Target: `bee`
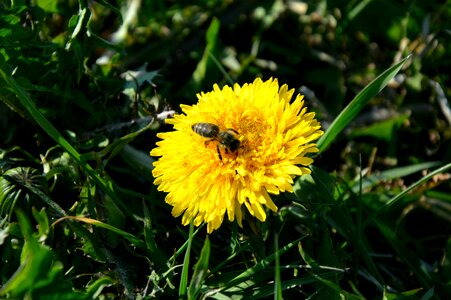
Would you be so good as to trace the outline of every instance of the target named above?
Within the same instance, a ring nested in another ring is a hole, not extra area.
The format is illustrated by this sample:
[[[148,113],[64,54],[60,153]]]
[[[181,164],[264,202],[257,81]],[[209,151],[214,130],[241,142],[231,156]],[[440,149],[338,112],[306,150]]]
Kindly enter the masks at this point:
[[[210,140],[206,141],[206,144],[211,141],[217,141],[217,148],[218,156],[222,162],[222,157],[220,147],[224,148],[226,153],[236,153],[240,146],[240,141],[238,138],[239,133],[235,130],[230,128],[223,131],[220,130],[219,126],[211,123],[196,123],[192,125],[192,130],[199,135],[206,138],[210,138]]]

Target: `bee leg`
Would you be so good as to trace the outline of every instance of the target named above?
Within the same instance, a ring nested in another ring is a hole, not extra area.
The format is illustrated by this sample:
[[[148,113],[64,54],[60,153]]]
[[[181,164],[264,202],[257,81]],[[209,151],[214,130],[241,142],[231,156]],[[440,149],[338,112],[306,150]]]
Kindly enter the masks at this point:
[[[204,144],[206,147],[207,147],[210,142],[214,140],[212,139],[208,140],[206,140]]]
[[[232,128],[228,128],[227,130],[229,131],[233,131],[234,133],[239,134],[237,131]]]
[[[218,155],[221,161],[222,161],[222,156],[220,150],[219,145],[217,145],[217,149]]]

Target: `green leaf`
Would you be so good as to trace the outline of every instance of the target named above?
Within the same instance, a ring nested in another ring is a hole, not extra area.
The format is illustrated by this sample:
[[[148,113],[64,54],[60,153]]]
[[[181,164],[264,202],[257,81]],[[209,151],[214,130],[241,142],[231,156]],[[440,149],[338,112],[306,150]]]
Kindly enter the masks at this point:
[[[122,15],[120,10],[108,2],[109,1],[103,0],[96,0],[96,3],[98,3],[106,7],[111,10],[111,11],[115,13],[119,20],[119,23],[122,23],[123,21]]]
[[[348,22],[352,22],[368,4],[372,2],[374,0],[363,0],[365,1],[360,1],[356,3],[358,4],[354,6],[348,13],[346,17],[347,21]]]
[[[59,12],[58,7],[58,1],[52,0],[37,0],[36,3],[36,4],[47,12],[56,13],[58,13]]]
[[[127,95],[127,90],[130,89],[135,92],[139,92],[142,85],[147,82],[148,84],[153,85],[154,83],[153,81],[158,74],[158,71],[146,71],[146,65],[141,65],[138,69],[134,70],[130,70],[122,74],[122,77],[124,77],[125,81],[123,89],[123,93]]]
[[[380,172],[380,173],[371,175],[362,179],[362,191],[376,185],[383,181],[391,180],[404,177],[423,170],[432,168],[440,165],[440,162],[427,162],[423,163],[395,168]],[[352,188],[353,192],[359,192],[360,186],[360,180]]]
[[[275,269],[274,290],[274,298],[277,299],[283,299],[282,294],[282,288],[281,271],[279,253],[279,245],[278,234],[276,233],[274,237],[275,251],[276,255],[275,260]]]
[[[207,275],[209,266],[210,248],[210,242],[207,235],[204,243],[199,259],[195,266],[195,267],[188,290],[188,299],[197,299],[197,297],[201,291],[202,285]]]
[[[41,209],[41,211],[37,211],[33,206],[32,210],[32,214],[35,219],[38,223],[39,236],[40,240],[41,240],[45,239],[48,235],[50,231],[50,226],[48,217],[46,212],[45,209]]]
[[[64,299],[85,299],[85,294],[74,291],[70,282],[63,279],[63,267],[61,263],[54,260],[54,255],[50,248],[39,243],[33,235],[31,225],[25,214],[17,210],[17,216],[22,233],[25,240],[21,255],[21,264],[15,273],[2,288],[0,291],[0,295],[4,296],[7,295],[12,298],[47,299],[56,299],[61,298],[64,294]]]
[[[251,278],[266,268],[276,259],[276,255],[280,256],[298,244],[304,237],[300,238],[287,244],[275,253],[258,262],[257,264],[235,276],[226,282],[225,281],[224,290],[227,290],[237,286],[238,284],[242,283]]]
[[[214,18],[209,27],[207,31],[206,38],[207,44],[204,53],[195,70],[193,74],[193,79],[196,85],[198,86],[203,82],[207,75],[208,69],[210,62],[210,55],[215,53],[216,46],[217,44],[220,25],[220,21],[216,18]]]
[[[414,183],[405,189],[400,193],[385,203],[382,207],[378,209],[372,217],[368,219],[368,222],[372,220],[379,214],[387,210],[399,201],[405,196],[413,189],[430,180],[435,176],[438,174],[443,173],[451,169],[451,163],[449,163],[435,170]]]
[[[110,186],[112,182],[103,178],[98,174],[95,171],[82,157],[77,151],[45,117],[36,107],[34,103],[27,93],[9,74],[4,71],[9,69],[0,59],[0,75],[6,83],[7,87],[16,95],[20,102],[27,110],[31,116],[42,129],[67,152],[73,157],[73,158],[98,185],[106,193],[111,197],[122,211],[129,212],[128,208]]]
[[[370,125],[362,128],[357,128],[352,130],[350,137],[352,138],[364,136],[368,136],[372,137],[388,142],[392,141],[396,138],[396,133],[400,126],[410,117],[406,114],[402,115],[376,123]]]
[[[179,286],[179,296],[180,298],[184,298],[187,294],[188,278],[188,274],[190,262],[190,255],[193,237],[193,234],[194,226],[191,221],[189,229],[189,233],[188,242],[184,258],[182,270],[181,278]]]
[[[153,162],[156,160],[152,157],[149,154],[143,151],[139,150],[128,144],[125,144],[122,149],[120,155],[124,161],[130,168],[135,174],[141,178],[144,178],[150,182],[154,179],[150,171],[153,166]]]
[[[149,253],[149,256],[158,268],[163,269],[167,260],[166,253],[159,249],[154,237],[154,234],[152,226],[152,217],[146,204],[143,201],[144,222],[144,226],[143,230],[144,238],[146,244],[146,248]]]
[[[74,18],[71,18],[71,25],[75,27],[74,28],[69,41],[68,45],[69,46],[72,40],[73,40],[80,34],[86,30],[86,25],[88,22],[91,15],[89,9],[85,7],[80,10],[78,15],[76,18],[76,22]],[[70,48],[66,47],[67,51]]]
[[[420,259],[411,250],[406,244],[402,242],[403,239],[387,224],[376,220],[376,224],[380,231],[391,246],[397,253],[401,261],[407,264],[408,268],[412,273],[427,290],[431,289],[431,282],[432,280],[430,276],[420,265]]]
[[[431,288],[427,291],[426,292],[420,299],[421,300],[427,300],[431,299],[434,295],[435,290],[433,286],[432,288]]]
[[[358,114],[369,101],[380,92],[399,71],[410,56],[410,55],[405,58],[385,71],[381,74],[364,88],[342,111],[333,122],[324,134],[318,141],[317,145],[320,150],[320,153],[327,149],[329,145],[333,142],[338,135]]]
[[[330,216],[328,220],[334,228],[356,247],[357,251],[361,254],[363,261],[367,266],[369,272],[379,284],[383,282],[383,278],[380,274],[373,260],[369,254],[372,251],[366,238],[362,233],[362,228],[359,223],[355,223],[351,215],[350,208],[340,201],[336,201],[332,191],[327,192],[322,192],[323,202],[330,204]],[[318,172],[318,168],[312,168],[312,176],[319,190],[328,191],[329,188],[323,180],[322,172]]]
[[[129,241],[130,243],[139,248],[145,249],[145,244],[144,242],[133,235],[120,229],[106,223],[93,219],[83,217],[71,216],[66,216],[59,219],[51,225],[53,225],[53,226],[57,223],[67,219],[75,220],[103,228],[115,233],[123,237]]]
[[[99,295],[102,291],[104,287],[109,286],[115,283],[115,282],[116,281],[109,277],[103,276],[105,277],[99,278],[90,284],[87,288],[87,299],[97,299]]]

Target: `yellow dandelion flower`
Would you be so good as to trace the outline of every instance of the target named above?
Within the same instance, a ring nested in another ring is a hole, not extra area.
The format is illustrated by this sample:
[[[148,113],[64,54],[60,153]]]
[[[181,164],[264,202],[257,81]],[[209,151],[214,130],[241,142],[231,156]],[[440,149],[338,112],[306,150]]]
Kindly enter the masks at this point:
[[[172,214],[177,217],[183,214],[182,225],[188,225],[191,221],[196,227],[206,222],[208,234],[220,227],[226,213],[230,222],[236,220],[242,227],[242,211],[243,205],[251,215],[264,222],[266,218],[265,206],[276,213],[277,207],[269,195],[286,191],[292,192],[293,176],[309,174],[311,170],[306,167],[314,161],[305,154],[319,151],[314,142],[323,134],[313,112],[308,113],[304,106],[303,95],[297,95],[294,101],[290,103],[295,89],[288,90],[287,84],[280,87],[275,78],[264,82],[259,78],[250,84],[227,86],[221,89],[216,84],[211,92],[198,94],[198,103],[192,106],[180,105],[184,114],[176,115],[166,122],[174,125],[174,131],[157,134],[162,140],[157,143],[157,147],[151,151],[151,156],[161,156],[154,164],[153,173],[158,190],[168,192],[165,201],[173,207]]]

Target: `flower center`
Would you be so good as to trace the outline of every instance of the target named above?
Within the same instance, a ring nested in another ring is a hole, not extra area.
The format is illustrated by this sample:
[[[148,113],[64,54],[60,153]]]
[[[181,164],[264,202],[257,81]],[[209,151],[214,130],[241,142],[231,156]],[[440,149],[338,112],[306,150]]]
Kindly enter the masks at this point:
[[[241,153],[246,156],[248,155],[255,156],[259,150],[260,146],[264,143],[267,136],[266,132],[269,126],[267,122],[255,116],[256,117],[244,117],[238,125],[238,131],[241,137]]]

